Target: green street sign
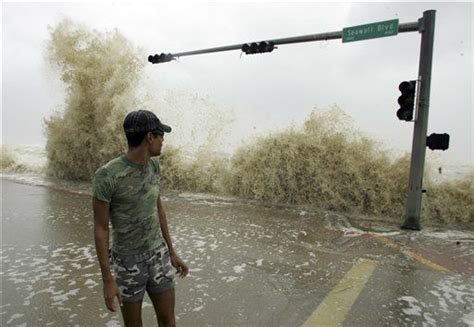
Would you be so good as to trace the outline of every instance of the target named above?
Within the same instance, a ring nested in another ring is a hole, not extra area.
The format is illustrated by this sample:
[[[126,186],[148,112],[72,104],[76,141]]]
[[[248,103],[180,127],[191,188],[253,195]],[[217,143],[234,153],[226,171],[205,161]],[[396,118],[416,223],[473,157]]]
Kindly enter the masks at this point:
[[[363,40],[382,37],[397,35],[398,33],[399,22],[398,18],[393,20],[384,21],[368,24],[349,27],[343,29],[343,33],[342,42],[350,42]]]

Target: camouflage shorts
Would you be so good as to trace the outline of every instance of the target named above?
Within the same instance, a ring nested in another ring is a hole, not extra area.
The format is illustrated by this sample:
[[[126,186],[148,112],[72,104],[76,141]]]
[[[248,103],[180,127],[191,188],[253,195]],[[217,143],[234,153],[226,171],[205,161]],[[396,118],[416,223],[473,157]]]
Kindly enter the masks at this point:
[[[144,253],[135,255],[124,255],[118,254],[113,251],[109,251],[109,258],[116,282],[120,290],[123,302],[135,302],[143,300],[145,290],[150,294],[158,294],[175,287],[174,278],[177,270],[171,265],[169,250],[164,242],[160,247]]]

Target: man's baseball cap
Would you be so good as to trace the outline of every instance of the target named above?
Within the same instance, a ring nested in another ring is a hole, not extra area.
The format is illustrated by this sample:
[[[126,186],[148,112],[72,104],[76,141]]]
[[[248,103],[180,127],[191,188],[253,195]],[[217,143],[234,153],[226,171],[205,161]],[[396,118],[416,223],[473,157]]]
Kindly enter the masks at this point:
[[[125,118],[123,126],[125,133],[147,132],[160,131],[158,132],[168,133],[172,130],[170,126],[161,123],[157,116],[153,112],[146,110],[131,111]]]

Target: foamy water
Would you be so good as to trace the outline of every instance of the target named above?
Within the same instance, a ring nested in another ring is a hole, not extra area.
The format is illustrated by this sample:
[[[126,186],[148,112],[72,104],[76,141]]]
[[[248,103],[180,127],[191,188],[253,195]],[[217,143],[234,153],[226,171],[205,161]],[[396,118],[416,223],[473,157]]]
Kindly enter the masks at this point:
[[[397,299],[404,313],[409,317],[421,317],[424,319],[423,326],[431,326],[446,325],[446,314],[451,314],[451,308],[457,306],[461,306],[472,309],[474,302],[473,291],[467,288],[472,286],[467,285],[460,275],[453,275],[436,282],[427,292],[434,297],[433,301],[428,303],[413,296],[402,296]],[[465,323],[468,326],[474,326],[474,311],[465,310],[467,311],[456,321],[461,324]],[[433,313],[430,309],[435,304],[440,310]],[[409,322],[410,318],[404,319]]]

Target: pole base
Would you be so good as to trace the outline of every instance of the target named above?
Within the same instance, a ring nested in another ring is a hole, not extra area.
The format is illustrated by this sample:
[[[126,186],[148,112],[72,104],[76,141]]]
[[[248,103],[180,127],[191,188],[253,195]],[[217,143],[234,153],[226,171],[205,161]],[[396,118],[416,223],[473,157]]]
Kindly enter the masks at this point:
[[[412,230],[419,231],[421,230],[421,226],[418,219],[416,217],[410,216],[411,217],[407,217],[404,223],[401,227],[401,229]]]

